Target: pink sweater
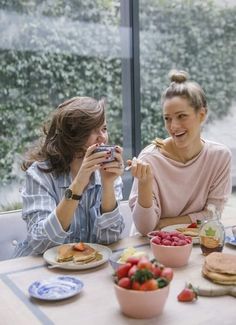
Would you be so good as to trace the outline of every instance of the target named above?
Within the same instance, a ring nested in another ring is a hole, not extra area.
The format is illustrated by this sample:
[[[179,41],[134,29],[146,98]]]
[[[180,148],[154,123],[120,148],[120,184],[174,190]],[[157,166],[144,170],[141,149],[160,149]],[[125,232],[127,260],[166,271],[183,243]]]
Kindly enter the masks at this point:
[[[138,182],[135,178],[130,195],[129,202],[132,212],[134,222],[137,229],[141,234],[146,234],[156,228],[160,218],[181,216],[188,215],[194,223],[197,219],[203,219],[208,217],[208,213],[206,210],[207,204],[213,204],[223,210],[224,205],[231,193],[231,154],[230,150],[221,144],[204,140],[205,143],[203,148],[199,154],[191,160],[186,163],[178,162],[166,157],[160,153],[159,149],[152,145],[147,146],[139,155],[139,159],[150,164],[152,168],[154,178],[153,183],[153,205],[149,208],[144,208],[138,204],[137,199],[138,188],[137,187]]]

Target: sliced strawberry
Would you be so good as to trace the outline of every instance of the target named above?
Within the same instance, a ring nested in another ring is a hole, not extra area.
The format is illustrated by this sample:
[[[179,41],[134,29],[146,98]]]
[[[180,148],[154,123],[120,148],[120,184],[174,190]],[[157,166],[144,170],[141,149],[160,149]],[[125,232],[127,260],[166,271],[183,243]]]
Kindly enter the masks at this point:
[[[73,249],[74,249],[78,251],[84,251],[85,250],[85,246],[83,242],[79,242],[79,243],[74,244]]]

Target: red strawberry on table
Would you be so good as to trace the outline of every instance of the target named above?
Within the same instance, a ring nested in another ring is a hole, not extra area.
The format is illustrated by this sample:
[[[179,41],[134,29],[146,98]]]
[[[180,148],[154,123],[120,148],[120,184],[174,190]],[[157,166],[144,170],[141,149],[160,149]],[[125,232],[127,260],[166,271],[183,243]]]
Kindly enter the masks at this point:
[[[186,227],[188,228],[197,228],[197,223],[191,223],[191,224]]]
[[[189,285],[182,290],[178,295],[177,297],[178,301],[183,302],[190,302],[196,299],[197,299],[197,293],[196,291],[190,283]]]

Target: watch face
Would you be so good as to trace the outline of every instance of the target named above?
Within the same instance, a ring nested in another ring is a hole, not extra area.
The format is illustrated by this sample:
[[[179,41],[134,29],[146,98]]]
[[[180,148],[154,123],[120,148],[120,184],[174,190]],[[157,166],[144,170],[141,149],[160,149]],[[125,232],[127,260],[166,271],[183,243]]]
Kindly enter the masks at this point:
[[[67,188],[65,192],[65,198],[67,199],[71,199],[72,197],[72,190],[68,188]]]

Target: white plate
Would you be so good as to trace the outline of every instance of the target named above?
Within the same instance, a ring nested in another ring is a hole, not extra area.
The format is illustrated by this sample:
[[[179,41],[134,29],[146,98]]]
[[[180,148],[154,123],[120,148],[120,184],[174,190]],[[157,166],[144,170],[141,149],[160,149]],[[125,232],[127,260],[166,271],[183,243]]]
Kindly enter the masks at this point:
[[[59,246],[56,246],[49,249],[43,254],[43,258],[44,258],[46,262],[52,265],[56,265],[58,268],[76,270],[82,270],[96,267],[103,264],[108,261],[109,258],[112,253],[111,249],[105,246],[99,244],[85,243],[87,244],[98,251],[98,252],[102,254],[103,258],[101,260],[95,261],[85,264],[75,264],[73,261],[61,263],[58,263],[56,259],[57,255],[57,251]],[[71,243],[72,246],[75,243]]]
[[[234,237],[226,236],[225,241],[225,243],[231,245],[236,246],[236,239]]]
[[[33,282],[28,289],[29,294],[33,297],[38,299],[47,300],[60,300],[68,298],[73,296],[79,293],[82,289],[84,285],[82,281],[79,279],[75,277],[67,276],[56,276],[58,277],[54,277],[47,279]]]
[[[175,224],[177,225],[173,225],[167,226],[161,229],[163,231],[171,232],[172,231],[176,230],[178,228],[186,228],[186,227],[190,225],[188,224]],[[199,238],[200,237],[192,237],[192,240],[193,244],[198,244],[200,243]]]

